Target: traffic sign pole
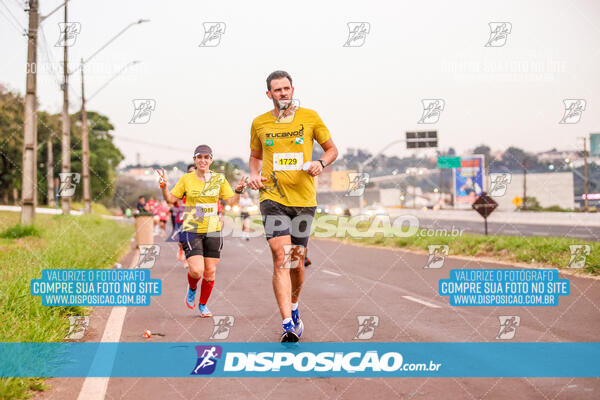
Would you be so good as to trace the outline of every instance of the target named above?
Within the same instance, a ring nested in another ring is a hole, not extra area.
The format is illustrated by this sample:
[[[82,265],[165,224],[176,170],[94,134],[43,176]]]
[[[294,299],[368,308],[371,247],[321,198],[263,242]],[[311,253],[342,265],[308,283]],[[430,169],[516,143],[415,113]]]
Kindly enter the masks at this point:
[[[486,192],[482,192],[482,193],[475,201],[472,205],[472,208],[476,210],[484,219],[484,231],[486,236],[488,234],[487,217],[497,208],[498,204],[494,199],[488,196]]]

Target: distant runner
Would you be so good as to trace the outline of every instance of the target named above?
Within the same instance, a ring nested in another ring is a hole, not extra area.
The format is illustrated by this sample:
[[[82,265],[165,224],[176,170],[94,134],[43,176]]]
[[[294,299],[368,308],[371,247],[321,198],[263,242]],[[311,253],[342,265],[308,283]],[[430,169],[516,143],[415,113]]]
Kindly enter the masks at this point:
[[[166,234],[166,225],[169,214],[169,210],[170,208],[166,201],[164,200],[162,201],[161,201],[157,207],[157,213],[159,217],[159,226],[161,233]]]
[[[248,242],[250,239],[249,235],[250,233],[250,226],[249,228],[250,218],[249,209],[253,204],[252,200],[250,197],[248,192],[244,192],[243,196],[240,198],[239,203],[240,211],[240,215],[242,222],[242,238],[245,238]]]

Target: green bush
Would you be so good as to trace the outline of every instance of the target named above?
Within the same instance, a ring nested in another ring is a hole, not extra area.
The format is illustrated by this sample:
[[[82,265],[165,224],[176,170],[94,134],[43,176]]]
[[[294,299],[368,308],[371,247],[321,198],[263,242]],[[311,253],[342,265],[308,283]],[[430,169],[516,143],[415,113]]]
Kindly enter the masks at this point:
[[[32,225],[24,225],[18,224],[7,229],[0,233],[0,238],[15,239],[30,236],[34,236],[39,237],[40,233],[36,227]]]

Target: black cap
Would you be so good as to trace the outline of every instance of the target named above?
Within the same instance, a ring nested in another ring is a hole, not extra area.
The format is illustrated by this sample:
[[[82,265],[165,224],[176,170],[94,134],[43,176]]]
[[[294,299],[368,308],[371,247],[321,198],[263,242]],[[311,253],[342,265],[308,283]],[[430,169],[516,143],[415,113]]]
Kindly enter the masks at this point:
[[[194,157],[195,157],[201,154],[206,154],[210,155],[211,158],[213,158],[213,153],[211,148],[207,145],[200,145],[195,149],[194,153]]]

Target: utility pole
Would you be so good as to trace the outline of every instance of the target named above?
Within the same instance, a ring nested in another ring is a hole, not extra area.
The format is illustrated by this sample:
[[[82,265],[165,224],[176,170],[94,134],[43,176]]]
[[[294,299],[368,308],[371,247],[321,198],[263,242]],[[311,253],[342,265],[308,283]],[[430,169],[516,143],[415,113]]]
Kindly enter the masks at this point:
[[[416,171],[415,169],[415,175],[414,173],[413,178],[412,194],[412,208],[415,209],[416,207]]]
[[[48,186],[47,195],[47,199],[49,207],[55,207],[54,190],[54,178],[53,151],[52,134],[50,134],[47,141],[47,178]]]
[[[55,207],[54,188],[54,172],[53,155],[52,138],[53,134],[51,133],[47,141],[47,171],[48,191],[47,195],[48,199],[48,206]],[[42,22],[57,11],[64,5],[65,7],[65,20],[66,18],[66,3],[70,0],[66,0],[64,3],[58,6],[46,16],[41,16],[38,20],[40,24]],[[37,187],[37,149],[36,147],[35,156],[35,163],[36,167],[34,170],[34,179]],[[35,129],[35,142],[37,145],[37,114],[36,112]],[[34,204],[37,205],[37,190],[34,191]],[[38,1],[36,0],[36,13]],[[37,101],[36,103],[36,110],[37,108]]]
[[[33,164],[34,165],[33,172],[33,198],[34,210],[38,205],[38,117],[37,112],[38,108],[37,97],[36,95],[35,102],[35,109],[36,111],[33,116],[34,120],[33,124],[34,138],[34,150],[33,155],[34,159]]]
[[[525,158],[523,161],[523,210],[526,211],[527,209],[526,189],[526,185],[527,165],[527,161]]]
[[[90,185],[89,162],[89,139],[87,117],[87,112],[85,106],[84,83],[84,72],[83,57],[81,60],[81,112],[82,134],[82,155],[83,189],[84,211],[87,214],[91,213],[91,200]]]
[[[65,25],[64,32],[63,55],[64,56],[63,67],[63,101],[62,124],[62,173],[70,173],[71,166],[70,159],[70,123],[68,93],[68,78],[69,74],[68,67],[68,51],[67,44],[68,34],[69,30],[67,26],[68,20],[68,16],[67,12],[68,8],[66,1],[64,7],[64,21]],[[62,213],[66,215],[70,215],[70,197],[65,196],[61,196],[61,203]]]
[[[443,169],[440,168],[439,183],[439,200],[440,210],[442,207],[442,189],[443,179],[442,175]]]
[[[588,200],[589,186],[588,188],[589,183],[588,172],[587,151],[586,137],[583,138],[584,144],[584,192],[585,190],[584,208],[585,212],[588,212]]]
[[[21,225],[32,225],[35,216],[36,166],[36,159],[35,154],[37,151],[36,141],[37,105],[36,99],[37,63],[37,34],[39,22],[38,5],[38,0],[29,0],[29,19],[28,42],[25,107],[24,122],[24,133],[22,167],[22,202]]]

